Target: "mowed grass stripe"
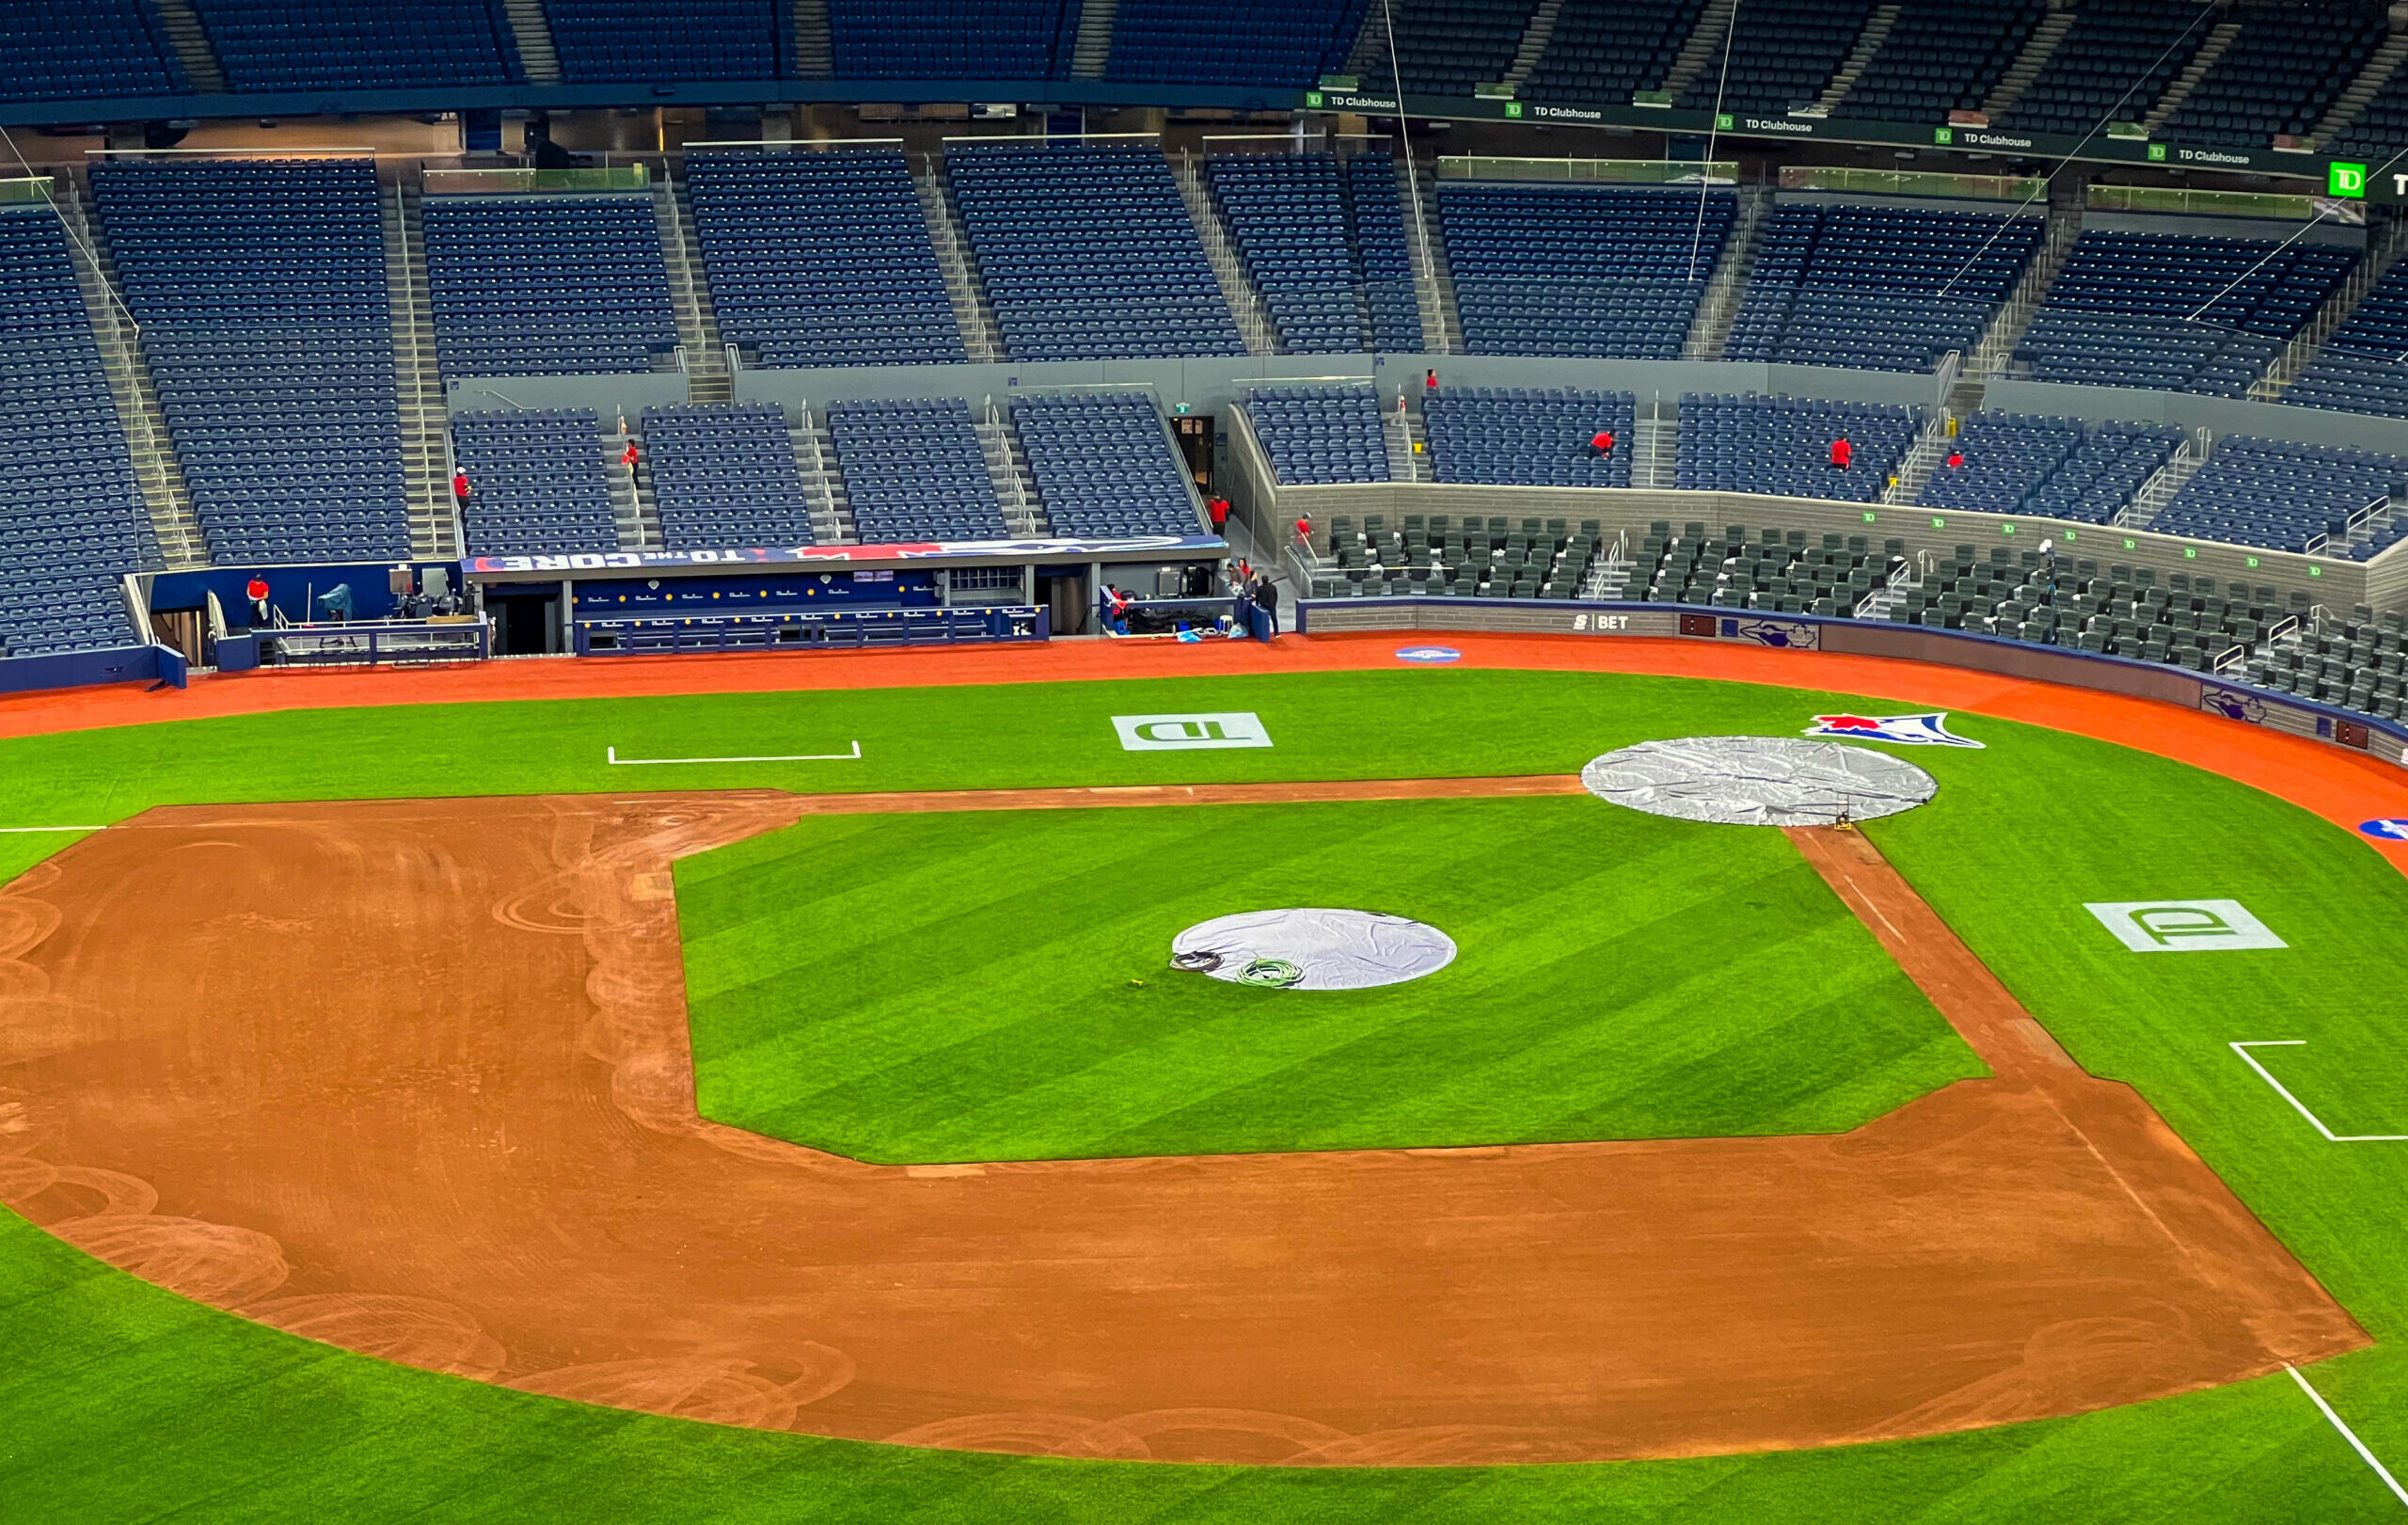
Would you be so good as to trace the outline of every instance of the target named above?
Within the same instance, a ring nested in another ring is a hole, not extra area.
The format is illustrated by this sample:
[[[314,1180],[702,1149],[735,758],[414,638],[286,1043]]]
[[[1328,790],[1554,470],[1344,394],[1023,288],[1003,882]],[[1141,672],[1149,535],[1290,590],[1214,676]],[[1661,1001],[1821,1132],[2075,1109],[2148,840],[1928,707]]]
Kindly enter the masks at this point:
[[[680,867],[700,1096],[709,1116],[796,1141],[887,1163],[1117,1154],[1420,1146],[1846,1129],[1981,1067],[1818,878],[1779,834],[1668,820],[1570,797],[894,816],[828,831],[822,818],[728,850],[741,875],[702,856]],[[1448,969],[1404,985],[1357,992],[1260,992],[1169,969],[1173,935],[1212,915],[1286,905],[1349,906],[1416,917],[1448,931],[1463,952]],[[1847,1088],[1847,1105],[1817,1101],[1832,1086]]]

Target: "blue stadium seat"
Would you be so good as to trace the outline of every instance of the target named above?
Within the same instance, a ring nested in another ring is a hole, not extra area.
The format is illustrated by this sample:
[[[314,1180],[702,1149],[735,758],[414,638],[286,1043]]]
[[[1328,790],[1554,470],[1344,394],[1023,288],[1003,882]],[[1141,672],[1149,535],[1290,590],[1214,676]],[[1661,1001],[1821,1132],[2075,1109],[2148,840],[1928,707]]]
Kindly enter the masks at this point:
[[[679,337],[650,193],[431,196],[424,202],[423,223],[429,294],[440,365],[446,377],[648,372],[673,353]]]
[[[2216,442],[2211,458],[2146,526],[2155,532],[2303,552],[2346,542],[2353,529],[2377,512],[2387,512],[2389,491],[2408,471],[2408,460],[2378,453],[2229,436]]]
[[[118,580],[143,567],[148,517],[60,224],[46,207],[0,210],[0,655],[20,656],[136,643]]]
[[[11,100],[64,100],[177,94],[191,88],[150,0],[12,0],[0,8],[0,97]]]
[[[764,367],[966,363],[966,352],[907,162],[901,151],[882,147],[819,151],[694,154],[686,163],[687,183],[715,310],[722,335]]]
[[[1449,389],[1427,398],[1423,409],[1428,452],[1435,481],[1537,486],[1629,487],[1635,436],[1635,399],[1632,393],[1572,390]],[[1590,443],[1600,430],[1612,433],[1617,442],[1610,454],[1599,455]]]
[[[1368,87],[1385,92],[1393,88],[1392,79],[1401,75],[1405,91],[1469,98],[1477,86],[1503,79],[1539,0],[1382,0],[1386,8],[1370,32],[1359,74]],[[1395,44],[1393,62],[1386,40],[1392,30]]]
[[[2024,131],[2083,135],[2101,130],[2108,121],[2140,122],[2213,33],[2218,13],[2192,0],[2119,0],[2114,5],[2095,4],[2079,8],[2072,25],[2028,88],[1996,124]]]
[[[1913,441],[1919,423],[1917,410],[1891,405],[1858,404],[1754,395],[1687,394],[1680,401],[1675,486],[1684,490],[1738,492],[1866,502],[1877,501]],[[1845,436],[1854,450],[1850,469],[1842,472],[1830,467],[1830,442]]]
[[[137,320],[163,408],[213,559],[230,564],[387,560],[410,554],[378,180],[372,161],[211,162],[113,162],[93,169],[93,190],[128,306]]]
[[[1700,72],[1675,103],[1686,109],[1781,115],[1814,102],[1838,71],[1862,31],[1866,13],[1854,6],[1835,7],[1827,0],[1746,0],[1724,58],[1720,49],[1714,62]]]
[[[1660,89],[1703,9],[1703,0],[1564,0],[1546,48],[1519,95],[1527,101],[1626,105],[1638,92]]]
[[[1368,0],[1232,0],[1201,8],[1183,0],[1122,0],[1117,6],[1106,75],[1111,80],[1306,88],[1324,74],[1342,71],[1363,20]],[[1069,50],[1065,46],[1056,56],[1066,65]]]
[[[605,552],[620,549],[598,415],[590,410],[461,413],[452,423],[455,463],[469,479],[471,493],[461,514],[467,549],[472,555]]]
[[[1465,340],[1470,354],[1677,359],[1735,216],[1735,199],[1729,191],[1708,191],[1702,199],[1696,189],[1602,189],[1451,182],[1438,187],[1440,214]]]
[[[1042,147],[956,144],[946,153],[945,169],[1007,353],[1015,360],[1133,358],[1243,354],[1245,350],[1181,197],[1158,147],[1126,148],[1058,143]]]
[[[1783,202],[1777,209],[1751,275],[1724,355],[1730,360],[1843,366],[1910,372],[1929,371],[1950,350],[1970,354],[2046,233],[2045,218],[1867,205]]]
[[[1010,539],[967,402],[959,398],[925,401],[853,401],[831,403],[826,410],[827,422],[858,533],[863,543],[948,542]]]
[[[573,84],[667,80],[770,80],[779,76],[780,20],[788,10],[771,0],[678,0],[672,6],[649,0],[541,0],[564,79]]]
[[[784,409],[766,404],[662,405],[645,409],[641,419],[642,453],[666,546],[673,550],[737,546],[792,547],[815,544],[805,486]]]
[[[2096,524],[2109,524],[2147,480],[2174,454],[2184,436],[2175,425],[2107,422],[2089,426],[2068,418],[1983,412],[1964,420],[1955,446],[1964,458],[1961,468],[1941,467],[1925,485],[1918,501],[1925,506],[1996,514],[2030,514]]]
[[[2384,41],[2387,31],[2383,11],[2369,7],[2313,4],[2282,6],[2231,12],[2243,30],[2162,128],[2165,136],[2182,141],[2262,149],[2277,135],[2307,135]]]
[[[1391,481],[1378,397],[1369,386],[1257,388],[1246,394],[1242,405],[1280,482],[1288,485]]]
[[[1012,402],[1012,421],[1054,533],[1077,538],[1200,534],[1194,487],[1167,435],[1152,397],[1136,391],[1026,395]]]
[[[2395,264],[2360,301],[2280,399],[2286,404],[2408,419],[2408,262]]]
[[[411,0],[405,5],[372,0],[190,0],[232,88],[242,91],[497,86],[526,82],[502,0]]]
[[[1078,0],[826,0],[835,78],[990,79],[1034,80],[1067,77],[1081,9]]]
[[[1907,0],[1881,47],[1837,108],[1842,116],[1919,123],[1944,121],[1951,111],[1977,109],[2009,69],[2049,9],[2045,0]]]

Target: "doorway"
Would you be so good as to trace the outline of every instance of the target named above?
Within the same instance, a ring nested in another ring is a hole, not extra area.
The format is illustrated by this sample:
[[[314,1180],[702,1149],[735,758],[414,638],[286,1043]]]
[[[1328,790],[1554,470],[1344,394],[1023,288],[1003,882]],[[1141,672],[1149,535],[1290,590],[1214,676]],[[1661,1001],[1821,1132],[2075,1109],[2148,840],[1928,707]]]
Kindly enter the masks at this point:
[[[494,623],[494,648],[498,656],[540,656],[561,651],[559,622],[560,596],[557,588],[506,592],[489,586],[484,592],[483,606]]]
[[[1180,416],[1173,419],[1174,432],[1184,466],[1200,493],[1208,499],[1212,496],[1214,453],[1215,421],[1212,416]]]
[[[1071,567],[1038,568],[1036,592],[1038,603],[1048,609],[1051,633],[1059,636],[1088,634],[1093,602],[1085,566]]]

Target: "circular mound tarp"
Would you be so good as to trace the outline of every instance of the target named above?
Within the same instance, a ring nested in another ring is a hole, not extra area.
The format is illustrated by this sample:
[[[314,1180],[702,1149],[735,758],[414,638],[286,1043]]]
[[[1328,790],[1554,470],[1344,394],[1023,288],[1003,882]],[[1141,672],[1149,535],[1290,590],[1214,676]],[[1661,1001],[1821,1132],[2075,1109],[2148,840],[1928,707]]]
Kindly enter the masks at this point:
[[[1399,983],[1433,974],[1455,960],[1457,945],[1443,931],[1405,917],[1347,909],[1291,908],[1244,913],[1215,918],[1188,929],[1174,938],[1172,966],[1222,980],[1265,988],[1320,990],[1362,989]]]
[[[1643,742],[1601,755],[1582,769],[1582,784],[1601,799],[1653,814],[1711,823],[1780,826],[1829,826],[1842,818],[1861,821],[1910,810],[1935,797],[1938,784],[1923,770],[1887,754],[1830,742],[1783,738],[1710,737]]]

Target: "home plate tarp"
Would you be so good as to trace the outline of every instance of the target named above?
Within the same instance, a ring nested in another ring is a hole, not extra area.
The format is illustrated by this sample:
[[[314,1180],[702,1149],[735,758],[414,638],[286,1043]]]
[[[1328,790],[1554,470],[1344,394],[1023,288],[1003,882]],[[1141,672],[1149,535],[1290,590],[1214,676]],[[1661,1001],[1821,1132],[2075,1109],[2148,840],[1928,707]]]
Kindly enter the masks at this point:
[[[1228,914],[1189,928],[1173,939],[1173,966],[1227,981],[1270,988],[1331,990],[1369,988],[1402,982],[1434,973],[1454,961],[1458,947],[1448,935],[1428,925],[1401,916],[1349,909],[1290,908]]]
[[[1841,819],[1861,820],[1901,813],[1929,801],[1937,793],[1937,783],[1925,770],[1892,755],[1828,741],[1760,737],[1708,737],[1643,742],[1601,755],[1583,768],[1581,781],[1590,791],[1609,802],[1658,815],[1711,823],[1782,826],[1829,826]]]

